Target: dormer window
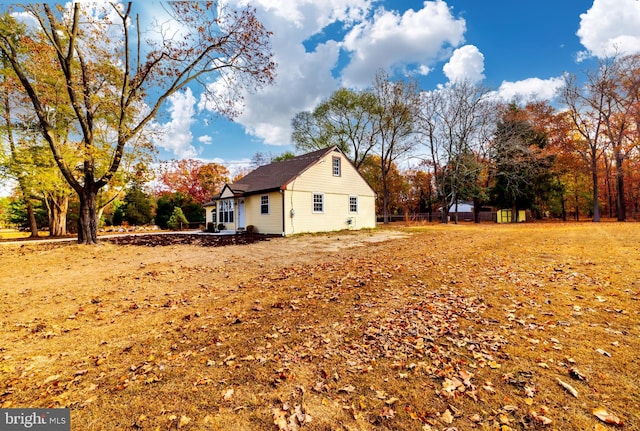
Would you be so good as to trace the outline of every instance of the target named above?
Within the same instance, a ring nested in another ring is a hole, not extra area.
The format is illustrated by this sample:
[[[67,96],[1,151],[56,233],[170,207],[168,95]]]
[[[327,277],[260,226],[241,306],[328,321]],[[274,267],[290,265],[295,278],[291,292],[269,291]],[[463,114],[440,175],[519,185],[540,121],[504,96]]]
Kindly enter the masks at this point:
[[[337,176],[337,177],[341,176],[341,159],[338,157],[333,157],[332,160],[332,168],[333,176]]]

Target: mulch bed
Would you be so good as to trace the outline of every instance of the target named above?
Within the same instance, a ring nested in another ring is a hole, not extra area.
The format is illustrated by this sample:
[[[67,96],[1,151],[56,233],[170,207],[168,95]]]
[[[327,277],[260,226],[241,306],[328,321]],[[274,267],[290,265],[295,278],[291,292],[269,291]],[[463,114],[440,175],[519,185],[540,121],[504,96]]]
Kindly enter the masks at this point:
[[[179,233],[174,233],[170,234],[155,234],[133,235],[125,235],[108,238],[102,238],[101,241],[105,241],[119,245],[136,245],[153,247],[185,244],[202,246],[203,247],[214,247],[232,245],[242,245],[249,244],[260,241],[265,241],[275,235],[253,234],[246,233],[231,235],[214,235],[187,233],[183,234]]]

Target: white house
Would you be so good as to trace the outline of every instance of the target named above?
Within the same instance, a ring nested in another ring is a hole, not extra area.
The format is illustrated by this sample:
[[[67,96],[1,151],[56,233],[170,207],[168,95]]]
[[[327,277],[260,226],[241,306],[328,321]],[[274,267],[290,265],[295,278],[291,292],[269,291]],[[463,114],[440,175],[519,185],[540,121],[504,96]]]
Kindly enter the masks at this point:
[[[341,150],[334,146],[260,167],[234,183],[225,185],[219,195],[204,205],[206,212],[206,220],[224,231],[241,231],[252,225],[258,233],[286,235],[308,232],[334,231],[348,229],[374,228],[376,224],[375,201],[375,192],[350,162]]]

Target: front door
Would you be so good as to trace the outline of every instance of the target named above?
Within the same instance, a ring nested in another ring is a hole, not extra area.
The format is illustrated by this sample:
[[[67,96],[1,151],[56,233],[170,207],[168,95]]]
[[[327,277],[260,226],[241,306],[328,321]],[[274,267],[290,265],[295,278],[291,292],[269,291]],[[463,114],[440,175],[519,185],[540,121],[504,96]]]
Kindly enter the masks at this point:
[[[238,230],[246,228],[245,227],[245,204],[244,199],[240,199],[238,203],[238,221],[237,226]]]

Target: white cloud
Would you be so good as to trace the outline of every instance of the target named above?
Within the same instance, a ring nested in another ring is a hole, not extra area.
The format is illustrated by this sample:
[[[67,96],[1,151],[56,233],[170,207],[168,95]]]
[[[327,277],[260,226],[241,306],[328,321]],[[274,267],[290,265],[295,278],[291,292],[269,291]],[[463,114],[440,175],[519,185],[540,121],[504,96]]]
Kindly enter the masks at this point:
[[[339,40],[328,40],[308,50],[305,45],[313,36],[322,33],[327,25],[337,22],[341,22],[346,25],[354,20],[360,20],[370,7],[371,0],[330,0],[319,2],[312,0],[289,1],[279,0],[257,0],[251,2],[251,6],[257,8],[258,17],[267,29],[274,31],[272,38],[272,44],[274,59],[278,66],[275,83],[256,94],[243,93],[244,103],[242,114],[235,119],[248,133],[261,139],[268,145],[290,145],[291,128],[289,123],[296,113],[314,108],[318,102],[327,97],[339,87],[339,81],[331,74],[338,61],[340,50]],[[214,110],[212,104],[201,101],[198,108]],[[217,83],[218,95],[223,85]]]
[[[448,63],[444,65],[443,70],[446,77],[452,82],[468,81],[475,84],[481,82],[484,78],[484,55],[480,52],[476,46],[470,45],[466,45],[455,50]]]
[[[363,87],[370,85],[377,70],[381,68],[385,70],[414,67],[424,73],[429,65],[445,56],[451,47],[455,47],[462,43],[466,26],[465,19],[455,19],[445,1],[437,0],[435,1],[425,1],[422,9],[416,11],[409,9],[401,15],[395,11],[388,11],[382,8],[378,9],[371,20],[364,21],[354,27],[345,38],[343,46],[351,55],[350,62],[343,71],[343,81],[346,86]]]
[[[372,14],[374,0],[300,0],[293,2],[286,0],[252,0],[249,5],[257,8],[258,17],[267,29],[273,30],[272,46],[278,68],[276,83],[256,94],[244,93],[244,111],[235,120],[245,128],[246,132],[263,140],[268,145],[290,145],[291,119],[299,112],[312,109],[340,86],[361,88],[371,85],[377,69],[400,70],[408,74],[426,75],[435,62],[447,57],[451,48],[459,45],[463,40],[465,21],[453,17],[446,3],[442,0],[426,1],[419,11],[409,10],[401,14],[381,8]],[[342,73],[341,80],[334,75],[339,65],[341,51],[348,54],[348,62]],[[329,34],[327,26],[341,23],[343,31]],[[248,0],[229,0],[229,4],[249,4]],[[201,101],[199,108],[212,109],[211,105]],[[314,39],[324,41],[315,46],[310,45]]]
[[[565,84],[565,77],[556,77],[544,80],[539,78],[529,78],[524,80],[513,82],[504,81],[500,86],[497,92],[497,96],[503,100],[508,101],[522,101],[524,102],[538,100],[551,100],[557,96],[559,92]]]
[[[629,54],[640,52],[640,2],[636,0],[594,0],[591,8],[585,13],[580,15],[580,27],[577,34],[587,53],[580,53],[578,57],[579,60],[591,55],[602,58],[616,53]]]
[[[186,91],[176,93],[168,99],[169,105],[167,110],[172,120],[164,124],[155,124],[154,144],[174,154],[179,158],[192,158],[196,157],[198,153],[192,144],[193,137],[190,128],[194,121],[196,99],[188,87]]]
[[[213,141],[213,139],[211,136],[207,135],[203,135],[198,138],[198,142],[199,142],[205,145],[211,145]]]

